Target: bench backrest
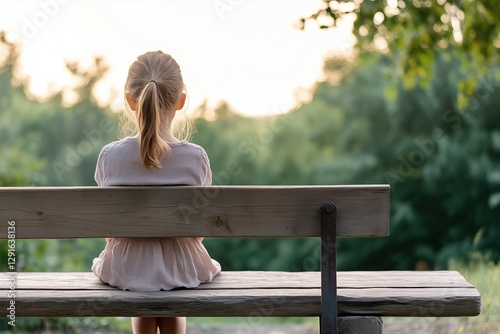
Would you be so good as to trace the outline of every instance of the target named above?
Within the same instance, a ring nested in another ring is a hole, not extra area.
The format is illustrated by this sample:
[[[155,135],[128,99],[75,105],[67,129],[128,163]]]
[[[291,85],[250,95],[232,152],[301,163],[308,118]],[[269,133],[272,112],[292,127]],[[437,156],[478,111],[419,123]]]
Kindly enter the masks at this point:
[[[357,185],[353,186],[231,186],[189,187],[185,186],[137,187],[16,187],[0,188],[0,221],[16,221],[16,238],[32,239],[123,237],[171,237],[194,236],[217,237],[320,237],[320,206],[325,203],[333,203],[337,209],[338,215],[336,235],[340,237],[366,237],[385,236],[389,234],[389,185]],[[7,239],[7,227],[0,230],[0,238]]]

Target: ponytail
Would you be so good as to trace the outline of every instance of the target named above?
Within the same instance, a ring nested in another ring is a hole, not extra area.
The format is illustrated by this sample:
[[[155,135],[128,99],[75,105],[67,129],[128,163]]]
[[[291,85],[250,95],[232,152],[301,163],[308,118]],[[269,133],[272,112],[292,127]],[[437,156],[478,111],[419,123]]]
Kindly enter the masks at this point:
[[[148,169],[155,168],[160,169],[161,167],[160,158],[162,154],[170,152],[170,147],[163,139],[160,134],[161,132],[161,105],[159,93],[156,81],[151,80],[144,88],[138,100],[137,107],[137,117],[139,129],[139,140],[141,157],[144,164]]]
[[[139,146],[141,158],[144,165],[149,169],[155,168],[161,169],[161,155],[170,153],[171,149],[167,142],[162,137],[163,133],[169,133],[176,110],[184,85],[179,65],[171,56],[160,51],[148,52],[138,57],[130,67],[125,86],[125,94],[127,98],[128,114],[134,122],[135,128],[139,133]]]

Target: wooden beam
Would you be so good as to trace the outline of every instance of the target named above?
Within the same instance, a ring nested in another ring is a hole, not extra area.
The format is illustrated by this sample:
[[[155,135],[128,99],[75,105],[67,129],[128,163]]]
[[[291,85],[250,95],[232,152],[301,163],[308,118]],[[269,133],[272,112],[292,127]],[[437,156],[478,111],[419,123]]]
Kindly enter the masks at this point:
[[[418,288],[422,289],[431,288],[474,288],[458,271],[372,271],[368,272],[360,271],[339,271],[337,275],[338,287],[344,289],[395,288],[401,289],[410,288]],[[207,289],[211,290],[224,289],[262,289],[287,288],[319,289],[321,285],[319,271],[309,272],[243,271],[223,271],[209,284],[202,284],[195,289],[202,290]],[[57,282],[57,289],[62,290],[117,290],[117,289],[101,282],[92,272],[23,272],[17,274],[16,280],[17,288],[24,290],[49,290],[54,289],[54,282]],[[3,272],[0,275],[0,291],[8,290],[11,273]]]
[[[244,317],[277,316],[319,316],[321,311],[320,298],[320,272],[311,273],[241,272],[222,272],[211,284],[203,284],[199,288],[152,292],[138,292],[124,291],[110,287],[102,283],[91,273],[18,273],[16,280],[17,284],[15,300],[16,316],[240,316]],[[473,316],[479,314],[481,305],[480,294],[458,273],[453,271],[425,272],[404,271],[371,273],[363,272],[338,272],[338,305],[339,315],[354,314],[385,316],[438,317],[453,316]],[[0,273],[0,316],[5,316],[10,300],[7,293],[10,273]]]
[[[389,185],[361,185],[356,186],[245,186],[183,187],[47,187],[25,188],[0,188],[0,221],[16,221],[16,238],[88,238],[111,237],[173,237],[196,236],[221,237],[320,237],[320,206],[326,202],[334,203],[339,213],[337,232],[338,237],[364,237],[385,236],[389,234]],[[7,238],[7,227],[0,230],[0,238]]]
[[[319,316],[321,307],[320,302],[320,289],[254,289],[232,290],[213,291],[187,290],[163,291],[154,293],[121,291],[92,291],[73,290],[69,291],[49,290],[19,291],[16,297],[16,316],[24,317],[29,316],[69,317],[96,316],[206,316],[210,317],[219,316],[233,317],[270,316],[284,317],[291,316]],[[455,288],[445,289],[378,289],[338,289],[338,307],[339,315],[363,315],[425,317],[474,316],[479,314],[480,296],[472,289],[459,289]],[[2,296],[0,303],[2,307],[0,316],[6,315],[8,305]]]

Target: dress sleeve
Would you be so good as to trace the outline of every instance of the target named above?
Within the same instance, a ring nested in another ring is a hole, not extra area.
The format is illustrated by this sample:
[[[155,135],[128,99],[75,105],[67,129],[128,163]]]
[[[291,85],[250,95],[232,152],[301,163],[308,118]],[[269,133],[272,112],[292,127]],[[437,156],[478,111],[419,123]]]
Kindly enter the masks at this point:
[[[98,186],[103,186],[104,180],[104,157],[107,149],[106,145],[101,151],[98,157],[97,162],[94,178]]]
[[[204,150],[202,150],[202,166],[201,164],[202,172],[202,186],[210,186],[212,183],[212,173],[210,167],[210,162],[208,156]]]

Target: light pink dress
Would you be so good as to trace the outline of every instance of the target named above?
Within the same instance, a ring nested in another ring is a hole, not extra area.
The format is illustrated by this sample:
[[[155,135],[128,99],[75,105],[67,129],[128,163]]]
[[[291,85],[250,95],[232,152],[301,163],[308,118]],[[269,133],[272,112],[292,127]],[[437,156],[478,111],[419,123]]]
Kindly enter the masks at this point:
[[[211,258],[202,243],[196,238],[111,238],[98,258],[93,261],[92,270],[102,281],[123,290],[144,291],[168,290],[180,287],[192,288],[211,281],[221,270],[220,264]],[[128,137],[119,141],[110,143],[103,148],[98,159],[95,175],[95,180],[99,186],[140,185],[203,185],[207,186],[211,184],[211,173],[208,157],[204,149],[197,145],[185,141],[170,143],[171,153],[162,158],[162,169],[148,169],[142,164],[137,137]]]

